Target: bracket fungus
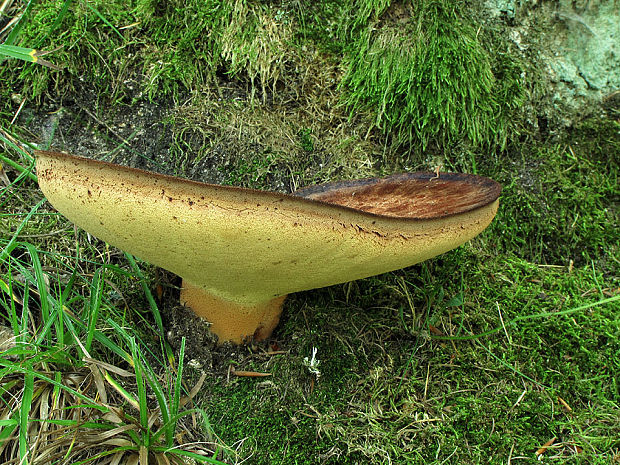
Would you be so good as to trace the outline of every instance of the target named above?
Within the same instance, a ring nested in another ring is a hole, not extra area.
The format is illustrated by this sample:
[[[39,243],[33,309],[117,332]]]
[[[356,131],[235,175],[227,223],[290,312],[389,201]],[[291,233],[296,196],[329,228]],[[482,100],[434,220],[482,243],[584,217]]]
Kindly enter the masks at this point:
[[[450,250],[473,238],[489,225],[497,211],[501,186],[492,180],[475,175],[422,173],[402,174],[379,178],[330,183],[303,189],[292,195],[201,183],[56,152],[37,151],[37,171],[40,188],[53,206],[75,224],[103,240],[182,277],[181,301],[212,324],[210,329],[223,341],[242,342],[247,338],[263,339],[269,336],[279,320],[283,302],[287,294],[359,279],[409,266]]]

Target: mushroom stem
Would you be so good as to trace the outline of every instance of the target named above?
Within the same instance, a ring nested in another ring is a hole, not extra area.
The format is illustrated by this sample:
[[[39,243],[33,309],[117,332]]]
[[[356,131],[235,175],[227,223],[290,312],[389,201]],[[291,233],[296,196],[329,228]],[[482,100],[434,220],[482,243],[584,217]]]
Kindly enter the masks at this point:
[[[239,344],[250,338],[259,341],[269,337],[279,321],[286,295],[278,297],[265,301],[253,303],[241,303],[221,298],[203,288],[192,284],[184,279],[182,285],[180,299],[181,303],[192,309],[194,313],[210,322],[210,329],[212,333],[218,336],[220,342],[229,341]]]

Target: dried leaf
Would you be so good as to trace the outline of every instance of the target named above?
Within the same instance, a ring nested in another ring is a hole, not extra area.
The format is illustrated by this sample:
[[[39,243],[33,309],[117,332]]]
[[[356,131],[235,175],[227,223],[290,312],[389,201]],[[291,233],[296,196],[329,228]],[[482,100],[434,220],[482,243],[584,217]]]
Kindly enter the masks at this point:
[[[161,425],[161,421],[157,421],[161,419],[160,410],[156,410],[151,412],[148,419],[148,423],[149,429],[152,429],[155,424]]]
[[[135,425],[131,424],[127,424],[110,430],[99,433],[88,434],[88,439],[93,442],[100,443],[109,443],[108,440],[129,430],[136,430],[139,428]],[[127,441],[124,438],[123,441]]]
[[[183,406],[193,399],[195,396],[200,390],[206,378],[206,373],[203,373],[196,384],[191,390],[188,396],[185,396],[180,399],[180,405]]]
[[[0,183],[5,187],[7,187],[11,185],[11,181],[10,180],[6,174],[4,168],[2,164],[0,164]]]
[[[430,324],[428,325],[429,331],[438,336],[443,336],[444,334],[443,332],[433,325]]]
[[[88,357],[83,357],[83,361],[89,364],[94,364],[107,371],[109,371],[123,377],[127,377],[134,378],[135,374],[123,369],[117,367],[108,363],[104,362]]]
[[[572,412],[572,408],[570,407],[568,403],[559,396],[558,395],[558,400],[561,405],[565,408],[567,412]]]
[[[124,451],[119,452],[115,453],[111,461],[110,460],[110,465],[120,465],[121,463],[121,461],[125,454]]]
[[[92,374],[100,401],[104,404],[108,404],[108,398],[102,373],[99,367],[93,363],[88,366]]]
[[[148,460],[148,449],[143,445],[141,445],[139,451],[139,459],[140,465],[149,465]]]
[[[557,439],[557,437],[554,437],[548,441],[541,447],[537,450],[535,454],[537,457],[545,453],[550,446],[554,444],[554,443]]]
[[[163,454],[156,454],[156,459],[158,463],[158,465],[170,465],[171,463],[169,459]]]

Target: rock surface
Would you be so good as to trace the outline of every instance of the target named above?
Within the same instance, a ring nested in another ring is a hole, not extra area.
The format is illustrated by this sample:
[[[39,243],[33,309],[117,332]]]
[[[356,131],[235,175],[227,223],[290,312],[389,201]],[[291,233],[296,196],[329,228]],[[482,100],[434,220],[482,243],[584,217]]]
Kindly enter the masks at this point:
[[[509,37],[523,54],[537,59],[544,67],[543,78],[547,79],[553,104],[577,111],[585,106],[598,103],[610,97],[620,89],[620,3],[612,0],[539,2],[541,1],[522,2],[511,0],[487,0],[485,5],[491,17],[502,20],[507,28]]]

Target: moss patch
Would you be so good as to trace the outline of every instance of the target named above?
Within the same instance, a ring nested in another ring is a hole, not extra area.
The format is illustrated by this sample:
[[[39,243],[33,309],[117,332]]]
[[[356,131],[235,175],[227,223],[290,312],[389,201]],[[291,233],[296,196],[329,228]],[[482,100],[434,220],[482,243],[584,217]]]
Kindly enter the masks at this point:
[[[449,145],[466,137],[473,145],[504,146],[509,133],[509,119],[513,110],[523,101],[523,90],[519,81],[519,67],[507,57],[497,61],[483,46],[473,25],[473,20],[462,15],[460,2],[425,1],[401,5],[397,3],[376,20],[372,28],[362,28],[349,49],[349,67],[342,84],[349,91],[345,101],[354,113],[362,109],[372,111],[376,116],[375,124],[391,135],[395,144],[420,144],[423,151],[430,142]]]

